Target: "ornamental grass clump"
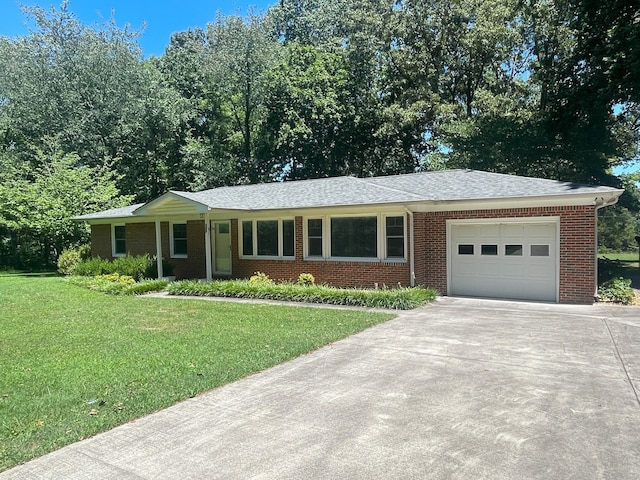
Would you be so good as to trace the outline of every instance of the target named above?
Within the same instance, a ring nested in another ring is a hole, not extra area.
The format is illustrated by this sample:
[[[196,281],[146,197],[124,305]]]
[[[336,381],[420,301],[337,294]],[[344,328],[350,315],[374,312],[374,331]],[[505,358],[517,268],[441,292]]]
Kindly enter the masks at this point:
[[[250,279],[206,282],[194,281],[181,281],[168,284],[167,291],[170,295],[248,298],[341,305],[390,309],[412,309],[434,300],[437,294],[435,290],[424,288],[402,288],[371,290],[367,289],[342,289],[324,285],[303,285],[296,283],[286,282],[280,283],[260,281]]]

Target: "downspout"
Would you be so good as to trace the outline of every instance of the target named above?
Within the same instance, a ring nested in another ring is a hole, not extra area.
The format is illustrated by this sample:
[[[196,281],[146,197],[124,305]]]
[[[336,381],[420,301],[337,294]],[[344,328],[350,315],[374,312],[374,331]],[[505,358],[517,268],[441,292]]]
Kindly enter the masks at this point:
[[[414,235],[414,216],[413,212],[406,208],[406,212],[409,216],[409,236],[410,240],[409,247],[410,278],[410,286],[415,288],[415,251],[414,244],[415,240]]]
[[[600,209],[614,204],[618,202],[618,196],[616,196],[605,201],[604,197],[596,197],[594,201],[595,209],[595,278],[594,299],[598,299],[598,213]]]
[[[162,256],[161,231],[161,223],[157,216],[155,219],[155,230],[156,248],[156,252],[157,270],[158,280],[160,280],[164,277],[163,273]]]

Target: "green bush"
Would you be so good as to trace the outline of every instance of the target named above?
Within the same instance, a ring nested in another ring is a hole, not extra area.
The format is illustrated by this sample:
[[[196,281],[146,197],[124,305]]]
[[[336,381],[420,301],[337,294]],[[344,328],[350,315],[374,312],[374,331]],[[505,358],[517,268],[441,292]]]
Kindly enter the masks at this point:
[[[62,251],[58,259],[57,266],[59,272],[65,275],[73,275],[77,267],[81,262],[90,258],[91,256],[91,245],[83,245],[78,247],[70,249],[66,249]]]
[[[75,285],[92,290],[113,295],[135,295],[164,290],[168,284],[168,281],[156,280],[145,280],[137,283],[132,277],[115,274],[107,274],[93,277],[87,276],[74,276],[69,278],[70,282]]]
[[[300,285],[307,286],[311,286],[315,285],[315,280],[314,276],[310,273],[301,273],[298,278],[297,283]]]
[[[128,257],[123,257],[117,258],[111,261],[105,259],[95,258],[86,260],[77,265],[75,269],[75,275],[84,276],[94,276],[114,274],[128,276],[138,280],[157,277],[157,264],[154,258],[147,255],[142,256]],[[167,271],[170,271],[170,266],[167,262]],[[163,259],[163,270],[165,263]]]
[[[631,286],[632,280],[619,277],[607,281],[600,285],[598,289],[598,294],[599,298],[609,301],[625,304],[629,304],[633,302],[635,295]]]
[[[172,295],[234,297],[317,303],[391,309],[411,309],[432,301],[438,293],[432,289],[420,288],[403,288],[374,290],[358,289],[343,289],[327,286],[307,286],[291,283],[259,283],[248,280],[238,280],[203,282],[190,280],[170,283],[166,290]]]
[[[121,275],[129,276],[139,280],[146,278],[151,278],[155,261],[148,255],[143,255],[141,256],[123,257],[117,258],[113,260],[113,273],[117,273]]]
[[[75,269],[75,275],[80,276],[95,276],[109,274],[114,272],[112,264],[109,260],[98,258],[93,258],[80,262]]]

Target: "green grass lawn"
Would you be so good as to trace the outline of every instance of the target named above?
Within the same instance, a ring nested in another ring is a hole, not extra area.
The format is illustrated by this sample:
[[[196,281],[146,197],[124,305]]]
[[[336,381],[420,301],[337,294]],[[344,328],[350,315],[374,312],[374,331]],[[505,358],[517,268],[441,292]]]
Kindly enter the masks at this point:
[[[605,258],[611,260],[617,260],[621,262],[628,267],[632,267],[638,268],[638,264],[639,256],[637,251],[635,252],[612,253],[608,253],[598,254],[599,258]]]
[[[0,471],[75,441],[82,439],[175,403],[181,400],[272,366],[389,319],[392,315],[359,311],[254,305],[196,300],[116,297],[90,291],[73,285],[61,278],[31,278],[6,276],[0,279]]]

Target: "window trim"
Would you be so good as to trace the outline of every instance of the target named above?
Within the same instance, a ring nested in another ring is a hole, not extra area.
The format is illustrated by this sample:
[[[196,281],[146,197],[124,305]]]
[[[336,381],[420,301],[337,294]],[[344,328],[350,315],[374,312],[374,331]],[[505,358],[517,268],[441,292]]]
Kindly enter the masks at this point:
[[[188,237],[187,222],[173,222],[173,221],[169,223],[169,230],[170,258],[188,258]],[[187,247],[187,253],[183,254],[176,254],[175,251],[174,225],[185,225],[185,235],[184,239],[186,243]]]
[[[295,260],[296,245],[295,224],[295,217],[290,217],[268,218],[246,218],[238,219],[238,232],[239,258],[244,259],[266,259],[289,260]],[[262,222],[277,221],[278,249],[277,255],[258,255],[258,231],[257,222]],[[284,256],[284,233],[283,222],[293,221],[293,256]],[[244,255],[244,249],[243,234],[245,222],[251,222],[252,228],[252,245],[253,253],[250,255]]]
[[[111,239],[112,253],[112,257],[116,258],[121,257],[126,257],[126,250],[127,252],[126,245],[126,224],[122,223],[111,224]],[[125,233],[124,237],[125,247],[125,251],[121,253],[116,251],[116,237],[115,233],[116,231],[116,227],[123,227]]]
[[[382,213],[373,213],[369,212],[341,214],[313,215],[303,217],[303,254],[304,260],[315,261],[321,260],[324,261],[373,262],[406,263],[408,254],[408,223],[406,214],[403,210],[398,212]],[[349,217],[355,217],[359,218],[368,217],[376,217],[376,233],[377,257],[337,257],[331,256],[331,220],[334,218],[346,218]],[[387,249],[387,234],[386,221],[387,217],[403,217],[403,233],[404,253],[404,257],[389,257]],[[309,256],[309,239],[308,220],[322,220],[322,256]]]

